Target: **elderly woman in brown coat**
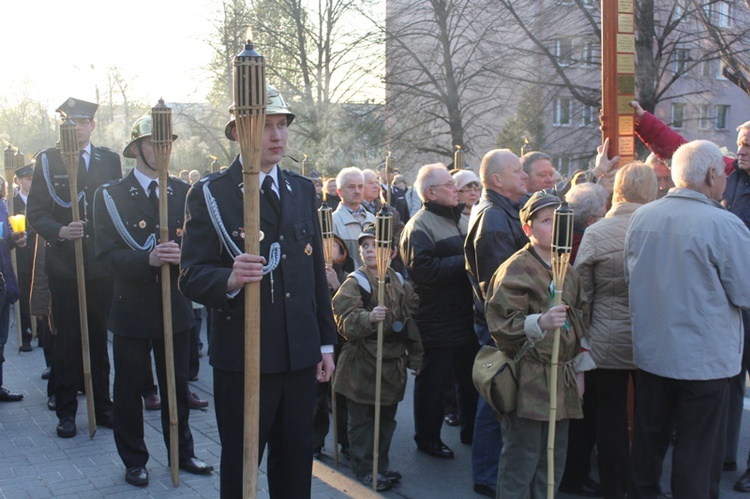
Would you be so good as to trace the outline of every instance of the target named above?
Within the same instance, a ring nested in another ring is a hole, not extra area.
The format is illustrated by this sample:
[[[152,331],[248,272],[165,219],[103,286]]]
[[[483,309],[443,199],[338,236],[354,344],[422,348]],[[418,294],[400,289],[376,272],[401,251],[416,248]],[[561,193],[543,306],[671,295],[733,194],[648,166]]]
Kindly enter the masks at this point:
[[[627,165],[619,170],[615,178],[613,204],[603,219],[592,225],[585,231],[574,266],[580,276],[592,309],[592,318],[590,330],[591,352],[597,367],[586,373],[585,384],[584,405],[593,405],[595,412],[596,440],[602,491],[607,498],[623,498],[626,491],[629,449],[627,422],[627,405],[628,381],[635,372],[632,356],[632,345],[628,290],[624,275],[624,241],[629,220],[636,209],[656,198],[658,187],[655,175],[647,164],[636,162]]]

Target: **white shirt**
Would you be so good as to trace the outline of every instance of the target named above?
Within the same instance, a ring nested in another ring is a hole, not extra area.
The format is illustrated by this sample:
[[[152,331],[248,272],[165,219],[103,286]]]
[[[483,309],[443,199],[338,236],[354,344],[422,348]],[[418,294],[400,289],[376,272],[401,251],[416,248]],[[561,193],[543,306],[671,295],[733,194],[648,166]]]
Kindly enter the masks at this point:
[[[150,195],[149,188],[152,181],[159,183],[158,177],[153,179],[147,176],[134,167],[133,172],[136,179],[143,189],[147,196]],[[157,197],[159,196],[160,190],[157,186]]]

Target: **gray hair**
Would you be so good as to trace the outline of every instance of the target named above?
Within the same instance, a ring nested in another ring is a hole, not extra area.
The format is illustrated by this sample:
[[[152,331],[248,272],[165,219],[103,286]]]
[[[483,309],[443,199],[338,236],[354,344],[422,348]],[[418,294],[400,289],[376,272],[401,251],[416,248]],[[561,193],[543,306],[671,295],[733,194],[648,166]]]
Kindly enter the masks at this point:
[[[533,151],[525,154],[520,158],[523,170],[528,174],[532,173],[531,172],[531,167],[534,162],[541,160],[546,160],[551,161],[551,157],[547,154],[542,152],[537,151]]]
[[[364,184],[364,177],[363,172],[358,168],[353,166],[344,168],[339,172],[336,178],[336,184],[338,189],[342,188],[347,178],[347,177],[356,175]]]
[[[613,192],[613,203],[626,202],[645,204],[656,199],[658,188],[657,179],[652,167],[642,162],[637,161],[628,164],[618,170],[615,176]]]
[[[434,186],[436,172],[443,171],[448,171],[446,166],[442,163],[431,164],[425,165],[419,169],[416,179],[413,186],[414,190],[416,191],[423,202],[427,202],[426,194],[426,190],[430,187]]]
[[[565,199],[570,205],[574,212],[574,227],[581,232],[585,229],[589,217],[598,217],[607,205],[608,194],[605,188],[598,184],[587,182],[575,185],[566,193]]]
[[[719,148],[715,143],[705,140],[695,140],[682,145],[677,150],[673,155],[671,172],[674,184],[678,187],[695,187],[704,186],[707,173],[713,168],[723,172],[724,168],[724,163],[723,156]]]

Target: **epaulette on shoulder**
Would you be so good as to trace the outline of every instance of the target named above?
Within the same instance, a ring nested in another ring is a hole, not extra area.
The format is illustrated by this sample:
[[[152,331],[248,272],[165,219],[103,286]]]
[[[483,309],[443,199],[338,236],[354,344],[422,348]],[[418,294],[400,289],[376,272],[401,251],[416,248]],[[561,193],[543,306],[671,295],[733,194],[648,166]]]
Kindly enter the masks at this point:
[[[107,147],[103,146],[95,146],[94,149],[98,150],[105,153],[117,155],[117,153],[111,149]]]
[[[124,178],[120,178],[118,179],[114,179],[108,182],[104,183],[101,187],[104,188],[108,188],[119,185],[120,184],[125,180]]]
[[[284,169],[283,172],[288,175],[292,177],[303,179],[308,182],[312,183],[311,179],[295,171],[288,169]]]

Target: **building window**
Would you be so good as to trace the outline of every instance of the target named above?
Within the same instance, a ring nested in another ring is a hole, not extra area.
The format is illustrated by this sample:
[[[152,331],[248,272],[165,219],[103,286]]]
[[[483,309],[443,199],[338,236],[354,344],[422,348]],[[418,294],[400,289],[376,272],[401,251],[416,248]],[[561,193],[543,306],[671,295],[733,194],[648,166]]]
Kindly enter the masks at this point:
[[[582,59],[581,61],[583,66],[588,67],[593,66],[595,61],[594,61],[596,46],[598,45],[592,40],[588,40],[583,44],[582,51]]]
[[[727,125],[728,112],[730,105],[717,105],[715,108],[714,128],[720,130],[726,129]]]
[[[687,62],[689,57],[688,49],[675,49],[673,53],[673,67],[672,71],[676,74],[678,73],[682,73],[686,71]]]
[[[685,116],[684,115],[685,108],[685,104],[681,103],[673,103],[671,110],[671,126],[676,129],[683,128]]]
[[[593,107],[588,105],[582,104],[581,111],[581,120],[580,122],[581,126],[589,126],[593,123],[595,114]]]
[[[703,104],[698,106],[699,116],[699,129],[706,129],[710,127],[712,122],[711,110],[709,104]]]
[[[703,60],[700,65],[701,75],[701,76],[705,78],[709,78],[713,76],[713,61],[709,60]]]
[[[569,97],[556,97],[554,103],[554,117],[553,126],[569,126],[571,123],[571,111],[572,99]]]
[[[555,39],[555,55],[557,62],[560,66],[570,66],[573,62],[573,43],[572,38],[565,38]]]
[[[555,168],[558,172],[568,174],[570,169],[571,159],[569,154],[563,154],[563,155],[556,157],[554,161]]]
[[[704,6],[704,10],[713,25],[719,28],[727,28],[731,26],[731,6],[729,2],[723,1],[712,3]]]

